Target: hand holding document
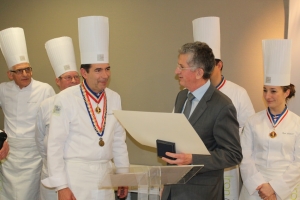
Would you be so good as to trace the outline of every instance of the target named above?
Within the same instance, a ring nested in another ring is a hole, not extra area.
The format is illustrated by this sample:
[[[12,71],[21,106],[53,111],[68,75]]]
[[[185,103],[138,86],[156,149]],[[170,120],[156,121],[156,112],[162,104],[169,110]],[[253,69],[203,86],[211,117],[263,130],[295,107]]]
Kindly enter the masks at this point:
[[[210,154],[203,142],[189,122],[183,114],[179,113],[169,113],[147,112],[133,111],[115,110],[114,115],[133,138],[137,141],[143,145],[152,147],[156,148],[156,141],[157,139],[176,143],[176,153],[199,154],[206,155],[210,155]]]

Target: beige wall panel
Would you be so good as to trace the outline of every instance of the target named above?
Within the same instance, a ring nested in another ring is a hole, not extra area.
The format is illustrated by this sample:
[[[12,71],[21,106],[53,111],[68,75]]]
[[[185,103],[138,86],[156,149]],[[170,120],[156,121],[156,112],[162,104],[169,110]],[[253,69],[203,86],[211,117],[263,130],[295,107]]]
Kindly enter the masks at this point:
[[[109,17],[110,27],[110,61],[112,69],[112,75],[109,87],[119,93],[122,98],[123,109],[128,110],[164,112],[171,112],[176,95],[180,89],[174,73],[177,61],[177,50],[182,44],[193,41],[192,30],[192,20],[199,17],[212,16],[219,16],[221,20],[221,53],[224,64],[223,72],[226,78],[244,87],[248,92],[256,111],[264,109],[262,98],[262,91],[263,77],[261,40],[267,38],[283,38],[284,32],[284,4],[282,0],[168,0],[161,1],[155,0],[56,0],[2,0],[0,7],[0,30],[11,27],[23,27],[25,32],[29,57],[33,70],[34,79],[49,83],[58,91],[54,81],[54,75],[44,47],[46,41],[53,38],[63,36],[69,36],[73,38],[78,67],[80,63],[77,27],[77,18],[90,15],[103,15]],[[131,163],[139,164],[158,165],[162,164],[156,156],[155,149],[144,147],[140,145],[129,136],[127,140]],[[0,58],[0,82],[8,81],[6,75],[7,67],[4,59],[1,53]],[[3,116],[1,112],[0,121],[0,127],[3,127]]]

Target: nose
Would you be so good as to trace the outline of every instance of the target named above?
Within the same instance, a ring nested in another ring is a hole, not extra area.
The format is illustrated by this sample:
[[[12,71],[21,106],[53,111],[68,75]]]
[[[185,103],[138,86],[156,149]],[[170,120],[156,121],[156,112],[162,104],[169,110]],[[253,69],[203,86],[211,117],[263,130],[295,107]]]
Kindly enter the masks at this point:
[[[179,74],[181,72],[179,68],[177,67],[176,66],[175,73],[175,74]]]
[[[107,79],[107,77],[108,79],[110,75],[110,71],[103,70],[102,77],[103,78]]]
[[[27,74],[24,68],[22,71],[22,74],[25,76],[27,76]]]
[[[266,100],[270,98],[271,98],[271,93],[267,91],[265,94],[265,96]]]

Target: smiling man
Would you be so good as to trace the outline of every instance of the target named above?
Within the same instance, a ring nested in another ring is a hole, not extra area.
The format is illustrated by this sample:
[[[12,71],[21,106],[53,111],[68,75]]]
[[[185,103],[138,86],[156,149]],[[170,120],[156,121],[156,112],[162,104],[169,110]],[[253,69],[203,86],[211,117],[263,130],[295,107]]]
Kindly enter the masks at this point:
[[[77,69],[74,51],[72,40],[70,37],[58,37],[50,40],[46,42],[45,47],[52,67],[55,73],[56,78],[55,80],[57,85],[61,91],[69,87],[76,85],[80,83],[80,77],[77,71]],[[47,143],[49,131],[50,120],[54,104],[55,95],[43,101],[40,106],[37,114],[36,123],[36,131],[35,137],[37,145],[39,152],[42,156],[43,164],[41,175],[41,179],[48,178],[47,159]],[[41,184],[40,189],[40,200],[50,200],[57,199],[57,193],[55,189],[46,187]]]
[[[221,59],[221,40],[220,21],[220,17],[204,17],[193,20],[193,31],[194,41],[198,41],[205,42],[213,51],[215,58],[216,63],[213,71],[210,78],[211,83],[220,91],[230,98],[237,111],[237,119],[239,123],[239,133],[241,133],[243,127],[249,117],[255,113],[252,103],[248,94],[246,90],[242,87],[226,79],[225,78],[222,73],[223,71],[223,62]],[[226,200],[235,200],[239,198],[240,190],[242,183],[240,176],[239,169],[238,165],[233,167],[224,169],[224,192]]]
[[[53,89],[50,85],[32,79],[32,70],[28,58],[24,32],[22,28],[8,28],[0,32],[0,46],[9,70],[7,74],[11,82],[0,83],[0,105],[4,114],[4,129],[8,136],[8,143],[10,148],[10,152],[6,159],[2,160],[1,171],[0,175],[2,187],[1,188],[1,195],[0,199],[5,200],[35,200],[39,199],[39,189],[41,166],[41,158],[38,152],[34,138],[35,132],[35,121],[38,108],[41,102],[45,99],[54,95],[55,93]]]
[[[121,100],[119,95],[107,87],[110,75],[110,66],[108,60],[108,18],[100,16],[80,17],[78,21],[79,29],[79,39],[81,59],[81,67],[80,71],[84,81],[79,85],[68,88],[58,94],[55,100],[49,132],[47,158],[48,162],[49,178],[42,181],[45,186],[52,187],[57,187],[59,200],[88,200],[115,200],[113,189],[98,189],[99,180],[107,173],[107,169],[112,166],[112,158],[116,167],[129,167],[129,162],[127,148],[125,141],[126,135],[125,131],[114,116],[113,110],[121,110]],[[127,188],[120,187],[118,193],[120,198],[124,198],[127,194]]]
[[[184,44],[179,51],[178,61],[178,65],[175,71],[181,86],[186,88],[178,93],[175,103],[174,113],[184,113],[191,124],[209,151],[211,155],[205,155],[181,153],[176,154],[167,152],[166,155],[175,158],[175,160],[168,159],[163,157],[163,160],[171,164],[180,165],[204,165],[204,167],[192,178],[185,184],[165,185],[161,200],[181,200],[185,199],[210,200],[224,200],[223,174],[224,168],[233,166],[240,163],[242,159],[242,154],[239,140],[238,123],[236,117],[236,110],[230,99],[214,87],[210,81],[210,76],[215,66],[215,59],[212,50],[207,44],[200,42]],[[196,144],[185,144],[187,145],[198,145]]]

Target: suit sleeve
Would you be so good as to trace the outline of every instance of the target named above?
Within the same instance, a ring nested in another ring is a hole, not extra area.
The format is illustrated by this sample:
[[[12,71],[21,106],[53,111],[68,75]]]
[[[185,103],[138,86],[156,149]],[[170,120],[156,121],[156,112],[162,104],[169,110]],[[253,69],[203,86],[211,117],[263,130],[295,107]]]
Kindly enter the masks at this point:
[[[242,152],[240,143],[238,123],[236,119],[236,111],[233,104],[227,104],[221,109],[216,118],[214,123],[212,132],[215,142],[214,149],[209,149],[212,156],[193,154],[193,164],[204,164],[204,168],[201,171],[201,173],[207,172],[209,171],[218,170],[234,166],[240,163],[242,159]]]

